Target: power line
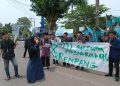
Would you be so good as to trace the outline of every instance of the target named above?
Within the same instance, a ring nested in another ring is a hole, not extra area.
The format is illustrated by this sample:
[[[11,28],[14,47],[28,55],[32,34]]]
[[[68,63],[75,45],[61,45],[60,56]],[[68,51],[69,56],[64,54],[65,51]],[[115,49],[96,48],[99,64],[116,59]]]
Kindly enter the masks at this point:
[[[33,16],[26,10],[27,9],[23,7],[25,6],[23,6],[16,0],[9,0],[11,1],[20,9],[22,9],[22,13],[23,11],[25,15],[26,14],[30,16]],[[30,6],[29,5],[29,7],[30,7]]]
[[[12,0],[13,1],[13,3],[19,4],[18,5],[22,6],[22,7],[28,15],[31,16],[31,17],[35,15],[31,15],[30,12],[28,10],[26,10],[26,8],[23,7],[26,5],[27,7],[30,7],[30,5],[27,5],[17,0]],[[24,6],[22,6],[23,4]],[[20,7],[21,8],[21,7]]]
[[[15,2],[14,4],[12,0],[7,0],[7,2],[17,9],[19,9],[21,11],[23,11],[21,12],[25,14],[25,10],[24,12],[23,9],[20,9],[22,7],[19,7]]]
[[[16,0],[7,0],[14,7],[22,11],[22,13],[27,14],[31,17],[32,15],[30,13],[28,13],[28,11],[23,6],[21,6],[22,5],[16,2]],[[35,24],[33,25],[35,27]],[[34,22],[35,23],[35,22]]]
[[[32,18],[33,15],[34,17],[36,16],[32,14],[31,16],[31,14],[27,9],[26,11],[25,5],[26,7],[30,7],[30,5],[28,6],[28,5],[23,3],[16,0],[7,0],[10,4],[20,10],[25,14],[26,14],[30,15],[28,16]]]
[[[26,13],[30,16],[30,14],[26,12],[29,12],[26,10],[26,8],[25,8],[19,4],[20,3],[16,0],[12,0],[13,2],[19,5],[19,7],[25,11],[25,13]],[[22,7],[23,8],[21,8],[21,7]]]
[[[13,3],[9,0],[7,0],[9,4],[10,4],[14,7],[18,8],[18,6],[15,6],[17,5]]]
[[[19,1],[15,0],[16,2],[24,6],[29,7],[31,6],[29,5]]]
[[[12,0],[13,2],[18,4],[19,5],[20,5],[18,1],[16,0]],[[34,20],[33,24],[34,22],[34,25],[33,25],[35,29],[35,20],[34,18],[27,18],[29,19],[33,19]],[[26,10],[26,13],[29,11],[27,10],[22,6],[23,9]],[[29,16],[32,16],[30,13]]]
[[[120,11],[120,10],[108,10],[111,11]]]
[[[14,2],[20,5],[24,5],[25,6],[29,7],[31,6],[24,3],[17,0],[11,0]],[[39,10],[40,10],[38,7],[36,8]],[[23,6],[21,7],[25,8]],[[26,9],[26,11],[27,11],[27,10]]]

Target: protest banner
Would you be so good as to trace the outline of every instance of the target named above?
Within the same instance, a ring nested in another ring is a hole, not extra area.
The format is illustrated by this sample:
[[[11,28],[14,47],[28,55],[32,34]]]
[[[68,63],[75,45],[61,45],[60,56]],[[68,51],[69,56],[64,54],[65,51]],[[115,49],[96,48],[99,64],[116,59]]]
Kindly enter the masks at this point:
[[[108,72],[108,65],[109,49],[109,44],[107,43],[97,43],[91,42],[85,43],[69,42],[63,42],[59,43],[52,41],[51,52],[53,56],[53,58],[59,61],[72,64],[78,66],[80,66],[94,70],[102,72]]]

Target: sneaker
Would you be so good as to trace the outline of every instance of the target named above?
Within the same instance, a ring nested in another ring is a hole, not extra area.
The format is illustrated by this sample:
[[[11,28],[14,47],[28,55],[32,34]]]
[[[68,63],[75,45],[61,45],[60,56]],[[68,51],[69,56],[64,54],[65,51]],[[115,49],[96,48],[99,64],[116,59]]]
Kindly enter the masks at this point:
[[[112,74],[107,74],[104,76],[108,77],[112,77]]]
[[[115,77],[115,81],[119,81],[119,77]]]

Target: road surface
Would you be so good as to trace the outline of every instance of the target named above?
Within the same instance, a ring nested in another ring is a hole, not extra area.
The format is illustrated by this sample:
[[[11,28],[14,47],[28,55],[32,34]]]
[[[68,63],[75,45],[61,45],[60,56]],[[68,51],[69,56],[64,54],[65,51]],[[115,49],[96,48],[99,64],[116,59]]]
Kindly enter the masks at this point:
[[[68,68],[66,68],[64,67],[51,64],[51,66],[49,70],[45,69],[45,79],[41,81],[37,82],[33,84],[31,84],[27,83],[26,78],[26,68],[28,60],[28,58],[22,58],[24,50],[23,43],[24,42],[19,42],[19,44],[16,49],[15,52],[16,50],[16,56],[19,66],[19,73],[24,77],[17,79],[13,77],[12,78],[10,81],[6,81],[5,79],[5,75],[4,70],[2,58],[0,61],[0,86],[120,86],[120,80],[119,82],[115,82],[114,78],[112,77],[108,77],[110,78],[105,77],[103,73],[99,73],[94,71],[88,70],[80,71],[82,70],[75,70],[75,68],[74,67]],[[13,67],[10,62],[10,72],[12,76],[14,75],[14,71]]]

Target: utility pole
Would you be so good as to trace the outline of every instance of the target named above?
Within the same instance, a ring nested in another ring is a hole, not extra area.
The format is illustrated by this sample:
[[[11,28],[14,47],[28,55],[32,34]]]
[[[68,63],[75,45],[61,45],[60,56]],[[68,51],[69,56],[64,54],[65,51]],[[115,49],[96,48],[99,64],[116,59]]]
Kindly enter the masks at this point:
[[[35,30],[35,19],[33,18],[28,18],[32,20],[33,20],[34,28]]]
[[[41,29],[43,33],[45,29],[44,22],[44,18],[45,17],[41,16]]]
[[[96,0],[96,26],[99,27],[99,0]]]

